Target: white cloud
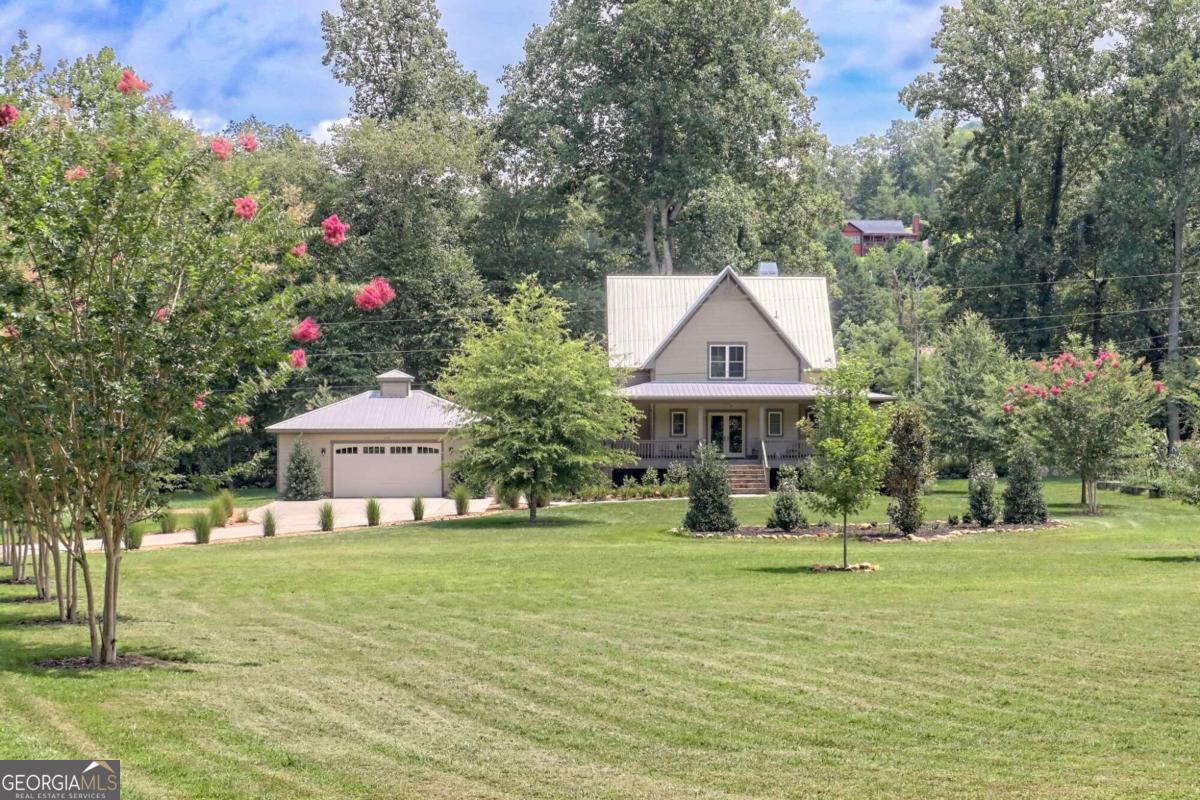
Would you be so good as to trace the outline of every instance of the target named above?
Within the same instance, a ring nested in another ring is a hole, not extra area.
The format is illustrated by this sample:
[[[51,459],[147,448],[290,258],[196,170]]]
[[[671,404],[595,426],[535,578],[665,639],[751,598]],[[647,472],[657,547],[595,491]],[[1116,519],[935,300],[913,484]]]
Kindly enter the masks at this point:
[[[341,117],[343,118],[328,120],[323,120],[314,127],[310,134],[313,140],[320,144],[327,144],[332,140],[334,127],[348,124],[350,121],[350,117]]]
[[[227,118],[219,114],[206,111],[195,111],[188,109],[178,108],[173,111],[173,115],[180,119],[190,122],[203,133],[214,134],[224,128]]]

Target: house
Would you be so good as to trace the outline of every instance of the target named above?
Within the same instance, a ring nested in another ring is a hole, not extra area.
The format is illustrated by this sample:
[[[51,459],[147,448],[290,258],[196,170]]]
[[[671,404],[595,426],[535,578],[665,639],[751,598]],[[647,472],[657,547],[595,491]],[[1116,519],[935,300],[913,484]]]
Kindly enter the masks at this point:
[[[397,369],[377,376],[379,387],[266,427],[266,431],[277,435],[277,487],[281,494],[286,491],[286,471],[291,452],[299,440],[308,443],[320,463],[322,480],[326,492],[334,497],[436,497],[445,495],[449,479],[444,466],[456,448],[449,435],[462,419],[461,407],[412,386],[414,377]]]
[[[906,228],[900,220],[849,220],[842,229],[842,234],[850,239],[854,255],[863,256],[876,247],[890,247],[901,241],[915,243],[920,240],[921,222],[919,215],[913,215],[911,228]]]
[[[700,441],[716,443],[728,459],[735,491],[764,492],[781,465],[797,465],[811,450],[795,426],[808,414],[820,392],[820,373],[837,365],[826,280],[822,277],[779,277],[768,267],[755,276],[742,277],[729,267],[716,276],[611,276],[607,283],[607,329],[610,363],[633,371],[622,393],[644,414],[636,441],[612,444],[636,454],[635,475],[650,469],[664,469],[673,461],[688,462]],[[871,395],[875,403],[891,399],[888,395]],[[619,481],[628,471],[616,470],[613,478]]]

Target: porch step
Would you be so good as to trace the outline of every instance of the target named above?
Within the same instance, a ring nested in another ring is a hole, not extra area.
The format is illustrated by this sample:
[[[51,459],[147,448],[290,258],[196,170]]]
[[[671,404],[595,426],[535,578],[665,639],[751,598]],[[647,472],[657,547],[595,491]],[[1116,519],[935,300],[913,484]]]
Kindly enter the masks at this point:
[[[728,465],[727,469],[732,494],[767,494],[769,490],[762,467],[754,465]]]

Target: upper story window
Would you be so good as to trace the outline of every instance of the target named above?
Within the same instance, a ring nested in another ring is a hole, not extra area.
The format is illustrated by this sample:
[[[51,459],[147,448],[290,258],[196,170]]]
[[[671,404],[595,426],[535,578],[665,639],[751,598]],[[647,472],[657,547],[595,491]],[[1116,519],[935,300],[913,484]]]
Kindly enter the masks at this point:
[[[746,349],[744,344],[709,344],[709,379],[745,379],[745,363]]]

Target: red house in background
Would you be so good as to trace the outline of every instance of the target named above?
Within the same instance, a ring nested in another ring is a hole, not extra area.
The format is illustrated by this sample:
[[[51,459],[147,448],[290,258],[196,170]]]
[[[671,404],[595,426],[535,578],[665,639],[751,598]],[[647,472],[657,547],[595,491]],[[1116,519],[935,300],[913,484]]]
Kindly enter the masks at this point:
[[[849,220],[842,229],[842,234],[851,240],[853,252],[857,256],[863,256],[872,249],[880,246],[889,247],[901,241],[916,243],[920,238],[921,227],[919,215],[913,215],[911,228],[906,228],[900,220]]]

